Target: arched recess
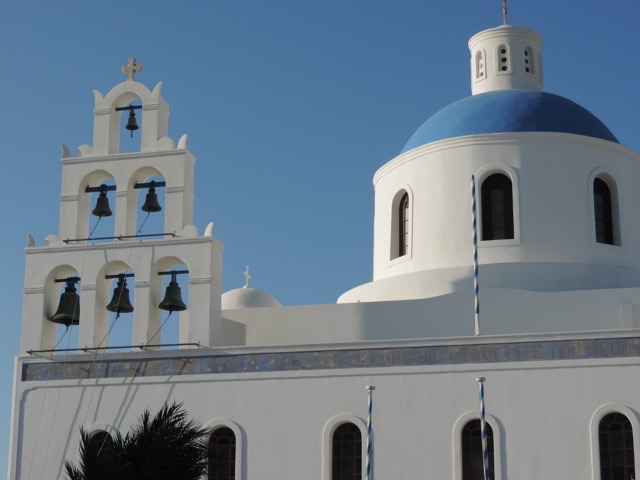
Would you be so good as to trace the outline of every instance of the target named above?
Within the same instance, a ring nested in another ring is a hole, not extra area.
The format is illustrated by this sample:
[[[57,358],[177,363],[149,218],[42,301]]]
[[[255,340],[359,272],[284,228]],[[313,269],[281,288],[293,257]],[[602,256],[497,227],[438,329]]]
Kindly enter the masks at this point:
[[[478,230],[479,246],[508,246],[520,244],[520,219],[519,196],[519,183],[517,173],[512,167],[502,164],[494,164],[486,165],[478,170],[475,175],[476,190],[477,214],[477,226]],[[482,188],[485,181],[490,177],[497,174],[503,175],[509,179],[511,183],[511,193],[513,232],[513,238],[486,240],[483,230],[483,211]]]
[[[115,427],[109,424],[101,422],[97,422],[82,428],[89,434],[90,438],[101,432],[105,432],[114,440],[119,433],[119,431]],[[78,439],[76,449],[76,453],[74,458],[80,458],[81,439],[78,434]]]
[[[455,422],[453,430],[453,456],[454,480],[463,480],[462,449],[462,431],[466,424],[470,421],[479,419],[479,411],[469,411],[460,416]],[[494,478],[491,480],[502,480],[503,462],[502,450],[503,446],[503,437],[502,426],[494,416],[487,414],[485,416],[486,422],[490,425],[493,432],[494,452]]]
[[[589,186],[590,227],[592,240],[592,244],[597,245],[609,245],[618,247],[622,246],[622,231],[620,218],[619,199],[619,192],[618,187],[613,175],[606,169],[600,167],[593,170],[590,175],[588,184]]]
[[[509,45],[505,44],[500,44],[496,49],[496,60],[497,74],[508,74],[512,73],[512,65],[511,54]]]
[[[204,424],[206,429],[213,433],[216,430],[220,428],[227,428],[231,430],[235,437],[235,476],[234,480],[243,480],[243,463],[245,460],[244,438],[242,429],[232,420],[225,418],[217,418]]]
[[[171,275],[162,275],[158,273],[176,270],[190,270],[186,263],[180,258],[173,256],[168,256],[159,259],[152,267],[150,281],[149,329],[148,334],[149,343],[156,345],[163,343],[188,343],[189,311],[189,274],[180,274],[176,276],[176,280],[179,285],[183,302],[187,306],[187,310],[172,312],[162,310],[158,307],[165,297],[166,288],[171,280]],[[167,335],[167,332],[173,332],[173,335]]]
[[[599,428],[601,420],[610,413],[619,413],[623,415],[628,419],[632,426],[633,444],[633,451],[635,462],[635,471],[637,472],[640,466],[639,462],[640,456],[640,425],[637,414],[627,406],[616,404],[605,404],[598,408],[591,417],[590,426],[591,455],[592,469],[592,480],[601,480],[600,444],[599,439]]]
[[[148,166],[138,170],[132,175],[127,184],[126,199],[126,235],[133,235],[137,234],[141,223],[148,214],[140,209],[149,190],[148,188],[135,189],[136,184],[148,183],[152,180],[158,182],[165,182],[165,176],[158,169]],[[167,214],[165,198],[166,187],[156,187],[155,191],[159,201],[162,211],[149,214],[149,220],[145,224],[145,229],[142,233],[164,233],[166,230],[166,226],[165,218]],[[161,239],[164,237],[156,237]]]
[[[140,136],[140,151],[152,151],[157,149],[158,140],[168,135],[168,105],[161,96],[162,82],[158,83],[151,92],[144,84],[135,81],[125,81],[115,86],[104,96],[94,89],[95,102],[94,117],[94,141],[93,152],[97,155],[120,153],[120,132],[126,123],[122,116],[122,111],[128,116],[128,110],[116,111],[116,108],[125,107],[137,99],[143,108],[136,111],[136,116],[140,125],[145,125],[135,134]]]
[[[133,345],[133,313],[123,313],[116,320],[116,314],[105,309],[112,299],[118,278],[106,278],[106,276],[131,273],[133,268],[123,261],[117,260],[104,265],[100,270],[96,279],[94,324],[93,337],[93,344],[102,347],[118,345]],[[126,278],[126,286],[129,291],[129,301],[135,307],[134,283],[135,277]],[[111,322],[108,320],[112,317]]]
[[[140,136],[143,127],[142,120],[141,109],[134,110],[134,112],[139,129],[132,135],[126,131],[125,126],[128,120],[129,110],[122,110],[116,111],[115,108],[120,108],[127,107],[132,104],[139,105],[143,104],[140,96],[132,91],[129,91],[122,94],[115,99],[112,107],[113,111],[110,120],[110,129],[112,137],[110,140],[110,154],[121,153],[121,141],[124,139],[125,135],[130,137],[135,136],[135,148],[129,147],[126,151],[140,151],[141,143]]]
[[[62,292],[64,292],[66,284],[63,282],[56,283],[56,280],[60,280],[72,277],[80,277],[79,269],[69,265],[60,265],[52,270],[46,278],[44,292],[43,331],[43,339],[48,339],[43,343],[42,348],[52,348],[66,331],[66,326],[52,322],[51,318],[56,312],[58,308]],[[73,325],[69,327],[68,338],[59,348],[74,347],[78,344],[77,340],[78,336],[77,327]],[[80,283],[75,284],[78,295],[80,295]],[[78,310],[81,306],[77,305]]]
[[[115,186],[115,180],[114,175],[107,171],[103,170],[97,170],[85,176],[78,186],[77,215],[76,226],[76,238],[87,238],[91,228],[95,227],[99,217],[93,216],[91,212],[95,208],[99,193],[86,192],[86,187],[98,187],[103,184],[110,186]],[[100,222],[99,229],[97,229],[92,236],[115,236],[116,192],[112,191],[107,191],[110,208],[114,214],[110,217],[101,217]]]
[[[402,185],[398,191],[394,194],[391,204],[390,235],[390,249],[389,256],[390,260],[400,259],[405,260],[412,258],[413,248],[413,226],[414,198],[412,190],[408,185]]]
[[[523,55],[525,67],[525,73],[534,76],[536,75],[536,64],[535,66],[536,61],[532,47],[526,46],[523,51]]]
[[[475,62],[474,66],[475,76],[475,81],[485,80],[486,76],[486,55],[484,49],[478,49],[475,54]]]
[[[365,472],[366,460],[366,431],[367,433],[366,423],[363,419],[351,414],[342,414],[333,417],[326,422],[323,429],[322,454],[322,480],[332,480],[332,469],[333,447],[332,449],[333,435],[338,427],[346,423],[351,423],[358,427],[361,437],[361,444],[362,472]]]

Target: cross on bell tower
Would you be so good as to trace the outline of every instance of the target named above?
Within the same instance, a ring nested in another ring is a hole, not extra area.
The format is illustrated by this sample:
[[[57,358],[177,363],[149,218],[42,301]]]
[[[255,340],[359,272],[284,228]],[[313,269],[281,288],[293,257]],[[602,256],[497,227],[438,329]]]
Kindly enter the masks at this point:
[[[142,65],[136,64],[136,60],[133,56],[128,59],[128,64],[122,66],[122,72],[128,74],[128,78],[127,81],[135,81],[134,75],[142,70]]]

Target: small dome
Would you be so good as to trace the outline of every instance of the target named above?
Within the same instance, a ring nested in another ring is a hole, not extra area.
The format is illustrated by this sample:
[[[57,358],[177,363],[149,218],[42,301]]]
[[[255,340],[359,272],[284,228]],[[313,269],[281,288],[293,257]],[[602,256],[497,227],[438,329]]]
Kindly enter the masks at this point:
[[[249,287],[243,287],[225,292],[221,297],[221,306],[222,310],[251,308],[266,307],[276,307],[282,305],[276,299],[266,292]]]
[[[439,111],[420,126],[406,144],[401,153],[435,141],[464,136],[482,134],[522,132],[556,132],[582,135],[619,143],[609,129],[594,115],[584,108],[572,101],[560,96],[540,91],[522,90],[500,90],[474,95],[460,100]]]

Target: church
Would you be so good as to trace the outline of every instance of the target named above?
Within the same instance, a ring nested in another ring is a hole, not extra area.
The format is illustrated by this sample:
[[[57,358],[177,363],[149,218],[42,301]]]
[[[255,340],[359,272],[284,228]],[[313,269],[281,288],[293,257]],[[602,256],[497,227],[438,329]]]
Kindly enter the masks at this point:
[[[190,416],[210,429],[211,464],[207,478],[216,480],[309,479],[325,480],[382,479],[566,479],[627,480],[636,478],[636,459],[640,459],[640,334],[640,229],[635,212],[640,200],[640,155],[622,144],[593,113],[566,98],[544,91],[542,38],[530,29],[505,24],[479,32],[469,40],[471,96],[448,105],[419,126],[400,153],[378,169],[374,176],[373,280],[343,293],[334,304],[285,307],[267,292],[252,288],[247,270],[245,287],[222,292],[223,244],[213,234],[213,224],[193,226],[195,158],[185,135],[176,142],[168,136],[169,105],[162,95],[162,82],[151,89],[134,78],[140,67],[132,57],[122,70],[129,77],[105,94],[95,91],[93,144],[63,149],[59,232],[27,244],[20,353],[15,365],[8,479],[64,479],[64,460],[78,461],[81,427],[103,444],[116,432],[126,433],[146,407],[155,411],[166,402],[181,401]],[[109,339],[114,324],[128,315],[132,326],[127,346]],[[139,234],[145,213],[163,216],[162,232]],[[121,152],[120,135],[123,128],[140,137],[140,151]],[[163,326],[179,317],[179,342],[163,341]],[[113,221],[113,234],[94,238],[91,225],[102,219]],[[76,328],[78,344],[63,349],[60,339]]]

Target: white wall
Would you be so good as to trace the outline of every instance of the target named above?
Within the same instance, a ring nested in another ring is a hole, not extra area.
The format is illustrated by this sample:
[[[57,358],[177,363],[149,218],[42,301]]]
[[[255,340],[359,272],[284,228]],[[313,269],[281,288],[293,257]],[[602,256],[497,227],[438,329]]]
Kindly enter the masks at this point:
[[[478,409],[477,376],[486,376],[486,411],[498,420],[502,436],[502,478],[550,479],[592,478],[590,424],[593,413],[607,403],[626,405],[637,415],[640,405],[639,367],[636,358],[618,359],[534,361],[478,365],[447,365],[280,372],[220,374],[79,381],[17,382],[9,479],[43,478],[57,480],[64,458],[73,458],[77,447],[79,426],[96,424],[111,425],[125,433],[144,408],[156,409],[166,401],[182,401],[190,415],[205,423],[219,417],[238,423],[244,437],[243,479],[322,479],[323,455],[323,432],[331,418],[342,414],[366,419],[366,385],[374,385],[375,474],[379,478],[416,479],[425,478],[454,479],[454,426],[459,418]],[[137,356],[129,355],[129,361],[134,364]],[[565,336],[568,346],[574,340]],[[636,459],[640,453],[636,444]]]

